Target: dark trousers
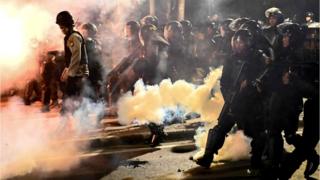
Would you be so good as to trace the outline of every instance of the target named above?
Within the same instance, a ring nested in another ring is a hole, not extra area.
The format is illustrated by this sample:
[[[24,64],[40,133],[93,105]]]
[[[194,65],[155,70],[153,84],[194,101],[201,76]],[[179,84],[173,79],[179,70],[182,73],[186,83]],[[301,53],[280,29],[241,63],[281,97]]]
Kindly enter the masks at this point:
[[[76,96],[80,96],[82,92],[84,83],[83,82],[83,78],[81,77],[68,77],[66,85],[66,89],[65,94],[66,98]]]
[[[63,100],[61,112],[61,114],[63,114],[67,112],[69,112],[73,113],[77,108],[73,102],[77,101],[81,101],[82,93],[84,84],[83,77],[68,77],[66,84]]]
[[[219,149],[223,146],[227,133],[231,130],[234,125],[237,124],[238,128],[244,131],[244,134],[251,137],[253,139],[251,143],[252,149],[252,156],[251,160],[252,166],[256,167],[261,165],[261,157],[265,144],[265,140],[263,132],[264,128],[264,125],[262,117],[260,117],[263,112],[262,105],[262,99],[260,99],[260,95],[251,89],[244,89],[234,101],[231,107],[231,113],[226,113],[219,119],[218,123],[214,128],[209,130],[206,148],[205,153],[210,154],[217,153]]]
[[[319,140],[319,103],[319,97],[315,98],[311,98],[306,101],[304,105],[304,117],[303,119],[304,123],[304,127],[302,137],[295,145],[295,150],[286,157],[283,163],[281,171],[281,179],[289,179],[292,175],[300,166],[304,161],[309,159],[316,154],[316,158],[318,158],[315,151],[315,148]]]
[[[281,86],[277,91],[273,92],[270,98],[269,109],[269,116],[266,121],[266,127],[269,133],[268,142],[268,155],[270,159],[270,164],[271,168],[277,169],[279,166],[282,158],[283,152],[283,140],[281,132],[284,131],[286,139],[290,145],[293,140],[289,138],[294,137],[298,128],[299,115],[302,111],[303,102],[302,97],[297,89],[294,88],[294,86]]]
[[[57,85],[58,87],[58,82],[54,80],[52,80],[48,82],[45,82],[44,92],[44,96],[43,103],[44,105],[48,105],[50,104],[50,100],[55,101],[59,100],[58,99],[58,89]]]

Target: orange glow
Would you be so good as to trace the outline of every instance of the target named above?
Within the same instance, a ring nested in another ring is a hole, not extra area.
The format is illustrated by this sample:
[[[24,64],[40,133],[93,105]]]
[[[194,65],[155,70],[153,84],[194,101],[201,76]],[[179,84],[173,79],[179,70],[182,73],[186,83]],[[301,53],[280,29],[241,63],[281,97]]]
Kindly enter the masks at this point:
[[[32,5],[28,5],[20,7],[5,5],[0,6],[0,22],[1,26],[0,31],[1,40],[0,47],[0,55],[1,87],[0,91],[4,90],[14,85],[16,86],[35,76],[38,69],[38,59],[49,47],[44,43],[48,41],[49,38],[48,33],[55,26],[53,17],[51,16],[49,12]],[[57,44],[61,41],[50,41],[50,47],[57,47]],[[57,35],[60,33],[55,33],[53,34]],[[19,83],[16,83],[18,79]]]
[[[13,64],[14,66],[20,63],[22,59],[20,55],[26,54],[24,47],[24,45],[23,32],[21,31],[23,24],[15,17],[9,15],[13,13],[11,12],[6,12],[9,10],[5,9],[0,9],[0,23],[5,26],[0,27],[0,33],[2,36],[2,42],[4,43],[0,43],[0,59],[1,65],[7,65]]]

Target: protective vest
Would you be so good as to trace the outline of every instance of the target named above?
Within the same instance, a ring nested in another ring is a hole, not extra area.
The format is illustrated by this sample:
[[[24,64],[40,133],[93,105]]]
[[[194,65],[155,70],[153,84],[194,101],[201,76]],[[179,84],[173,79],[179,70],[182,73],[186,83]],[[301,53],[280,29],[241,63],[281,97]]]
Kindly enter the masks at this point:
[[[76,31],[72,31],[71,33],[65,36],[64,41],[64,47],[65,55],[66,67],[69,67],[71,59],[72,54],[70,50],[67,45],[68,40],[71,35],[71,34],[76,33],[80,36],[82,40],[81,45],[81,56],[80,65],[86,64],[87,66],[88,64],[88,60],[87,53],[85,45],[85,41],[83,37],[80,33]]]

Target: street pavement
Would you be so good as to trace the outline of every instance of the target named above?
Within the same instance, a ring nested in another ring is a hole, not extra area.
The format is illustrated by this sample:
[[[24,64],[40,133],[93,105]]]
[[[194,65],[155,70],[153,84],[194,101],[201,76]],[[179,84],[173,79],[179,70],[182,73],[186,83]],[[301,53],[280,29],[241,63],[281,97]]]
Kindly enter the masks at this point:
[[[66,171],[46,173],[33,171],[25,175],[12,177],[11,179],[31,180],[38,179],[100,179],[104,180],[131,179],[154,179],[158,180],[167,179],[259,179],[259,177],[254,175],[250,175],[246,172],[249,167],[249,161],[245,160],[233,162],[224,162],[214,163],[209,170],[197,166],[193,161],[189,160],[189,157],[195,154],[197,150],[194,144],[193,138],[196,129],[199,124],[199,121],[188,122],[184,124],[175,124],[165,127],[165,131],[167,134],[165,141],[156,147],[151,147],[146,142],[150,136],[150,130],[145,126],[130,125],[126,126],[120,126],[117,122],[117,118],[110,118],[104,117],[101,128],[91,132],[88,136],[77,139],[69,140],[72,141],[85,142],[90,144],[89,148],[79,156],[81,162],[78,166]],[[304,179],[303,174],[306,163],[305,161],[298,171],[293,175],[292,179],[297,180]],[[58,118],[58,111],[54,110],[46,114],[45,118]],[[319,168],[311,178],[319,179]],[[293,147],[286,145],[284,146],[288,151],[292,151]],[[32,106],[40,109],[39,103]],[[1,107],[6,106],[2,102]],[[319,145],[317,149],[319,153]]]
[[[262,177],[247,174],[247,170],[250,166],[249,160],[244,160],[233,162],[214,163],[209,170],[198,166],[193,162],[188,159],[197,151],[190,147],[190,151],[186,151],[178,152],[174,150],[174,147],[185,147],[184,142],[177,143],[179,144],[171,143],[164,143],[160,149],[160,150],[152,152],[136,157],[127,160],[121,163],[117,169],[102,178],[102,180],[125,179],[152,179],[156,180],[169,179],[173,180],[176,179],[247,179],[259,179]],[[305,179],[303,173],[307,162],[304,162],[299,169],[294,174],[291,179],[296,180]],[[315,172],[310,179],[319,179],[319,169]],[[287,144],[286,146],[287,150],[292,149]],[[187,146],[192,145],[187,142]]]

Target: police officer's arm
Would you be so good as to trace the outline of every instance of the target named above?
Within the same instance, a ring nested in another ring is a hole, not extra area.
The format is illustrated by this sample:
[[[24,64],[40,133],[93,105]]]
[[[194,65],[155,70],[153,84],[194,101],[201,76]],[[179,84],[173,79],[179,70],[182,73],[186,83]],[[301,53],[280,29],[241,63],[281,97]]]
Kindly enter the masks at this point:
[[[222,71],[222,75],[220,81],[220,87],[222,94],[225,100],[227,98],[229,91],[231,88],[232,81],[230,76],[232,72],[232,63],[230,58],[227,58],[224,63],[223,69]]]
[[[77,75],[79,69],[81,57],[81,46],[82,40],[80,36],[78,34],[74,33],[70,36],[70,37],[67,43],[68,43],[67,45],[70,50],[72,55],[71,54],[71,59],[68,71],[68,76],[69,76],[73,77]]]

